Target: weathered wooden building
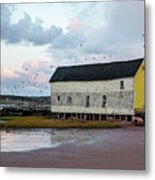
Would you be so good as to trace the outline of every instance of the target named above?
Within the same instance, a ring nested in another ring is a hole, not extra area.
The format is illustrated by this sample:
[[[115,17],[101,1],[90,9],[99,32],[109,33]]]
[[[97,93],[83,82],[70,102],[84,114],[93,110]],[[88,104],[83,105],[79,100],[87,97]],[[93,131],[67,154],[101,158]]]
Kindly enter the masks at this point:
[[[144,112],[144,60],[142,59],[135,59],[137,60],[106,63],[93,64],[85,65],[81,65],[65,67],[58,67],[53,75],[50,80],[51,88],[51,108],[52,116],[57,118],[61,118],[76,117],[81,119],[98,120],[103,120],[109,117],[122,118],[120,119],[128,118],[129,121],[132,116],[139,112]]]

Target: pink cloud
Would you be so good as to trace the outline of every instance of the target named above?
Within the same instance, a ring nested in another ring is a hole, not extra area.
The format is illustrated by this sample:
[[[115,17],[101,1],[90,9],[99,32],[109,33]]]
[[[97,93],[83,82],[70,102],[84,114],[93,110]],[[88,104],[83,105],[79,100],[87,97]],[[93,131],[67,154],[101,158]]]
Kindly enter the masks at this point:
[[[49,84],[48,82],[54,69],[52,68],[50,68],[54,66],[54,64],[51,59],[45,58],[47,59],[41,60],[37,60],[39,59],[33,60],[29,60],[24,62],[22,66],[21,64],[21,69],[17,69],[15,70],[8,67],[2,67],[1,72],[2,81],[3,93],[19,94],[23,95],[24,94],[29,94],[29,88],[31,88],[35,89],[36,93],[40,93],[38,94],[44,93],[48,93],[49,89],[48,88]]]
[[[17,73],[19,74],[21,79],[26,83],[27,87],[32,86],[38,87],[38,85],[41,89],[41,86],[46,86],[48,85],[48,81],[53,71],[54,63],[54,61],[50,58],[46,58],[44,59],[34,59],[25,61],[22,66],[21,70],[18,70]]]
[[[50,66],[54,66],[54,61],[50,58],[46,58],[44,59],[34,59],[26,61],[23,63],[23,71],[32,72],[38,72],[36,71],[41,72],[46,72],[49,68]]]
[[[3,86],[3,93],[25,94],[29,94],[29,88],[31,88],[35,89],[37,93],[48,93],[49,89],[48,88],[49,84],[48,82],[54,70],[54,68],[50,68],[54,66],[52,59],[48,58],[47,58],[43,60],[42,59],[30,60],[24,62],[22,66],[21,64],[21,69],[17,69],[15,70],[8,67],[2,67],[1,74]]]
[[[68,25],[68,29],[72,31],[76,31],[80,29],[82,29],[83,25],[78,18],[74,17],[73,17],[70,22],[69,27]]]
[[[37,60],[28,60],[30,61],[26,61],[24,64],[25,67],[30,67],[34,69],[37,69],[39,65],[39,61]]]
[[[16,79],[19,78],[19,74],[15,73],[17,72],[15,71],[14,70],[7,67],[3,67],[1,71],[1,74],[2,78],[12,79]]]
[[[45,74],[41,73],[37,76],[39,77],[37,77],[33,74],[29,74],[28,78],[31,83],[40,85],[45,84],[49,83],[48,82],[48,78]]]
[[[71,31],[79,31],[79,30],[84,32],[91,31],[89,30],[93,31],[94,34],[94,30],[104,30],[108,27],[104,24],[99,25],[101,26],[96,26],[94,25],[96,24],[92,25],[88,23],[83,22],[79,19],[77,17],[73,17],[70,21],[69,26],[68,24],[68,29]]]

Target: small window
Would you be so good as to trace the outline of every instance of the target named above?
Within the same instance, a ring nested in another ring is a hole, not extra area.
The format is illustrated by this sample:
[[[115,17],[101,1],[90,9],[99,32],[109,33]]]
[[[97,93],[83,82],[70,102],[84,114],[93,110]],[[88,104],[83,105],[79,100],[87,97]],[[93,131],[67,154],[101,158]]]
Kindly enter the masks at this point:
[[[72,104],[72,99],[69,95],[67,98],[67,102],[69,105]]]
[[[120,89],[124,89],[124,81],[120,81]]]
[[[57,96],[57,101],[60,102],[60,96]]]
[[[102,107],[105,108],[106,106],[107,99],[106,95],[103,95],[102,98]]]
[[[86,96],[86,107],[89,107],[90,105],[90,97],[88,96]]]

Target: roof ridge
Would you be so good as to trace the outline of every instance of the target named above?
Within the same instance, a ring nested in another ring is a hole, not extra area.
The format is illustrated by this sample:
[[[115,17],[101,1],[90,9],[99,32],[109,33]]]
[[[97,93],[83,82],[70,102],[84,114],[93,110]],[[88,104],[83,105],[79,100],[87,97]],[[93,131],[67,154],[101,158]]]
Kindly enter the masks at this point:
[[[103,65],[115,64],[124,63],[128,63],[138,61],[142,60],[141,61],[145,59],[143,58],[139,58],[137,59],[127,60],[117,61],[105,62],[103,63],[101,62],[89,64],[82,64],[76,65],[62,66],[58,66],[58,68],[66,68],[77,67],[88,66]]]

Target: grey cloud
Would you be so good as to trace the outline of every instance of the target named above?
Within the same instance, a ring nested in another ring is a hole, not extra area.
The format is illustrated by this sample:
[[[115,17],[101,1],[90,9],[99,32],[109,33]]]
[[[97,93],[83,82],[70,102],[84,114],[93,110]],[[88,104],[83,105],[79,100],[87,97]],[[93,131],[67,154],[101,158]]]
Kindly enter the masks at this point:
[[[105,53],[109,52],[115,54],[120,53],[120,58],[122,55],[123,51],[119,52],[122,47],[126,47],[127,51],[129,49],[130,51],[130,44],[136,44],[135,49],[131,49],[135,52],[132,53],[135,54],[136,50],[138,55],[139,53],[139,49],[141,53],[143,50],[144,39],[142,35],[144,34],[144,3],[143,1],[139,2],[134,1],[136,2],[127,2],[105,3],[98,3],[98,6],[93,6],[95,7],[88,11],[86,11],[88,19],[92,18],[94,20],[91,22],[97,22],[98,18],[105,26],[105,29],[101,30],[95,28],[90,37],[86,39],[86,47],[81,50],[86,53],[90,53],[92,52],[96,54]],[[79,14],[79,18],[82,22],[83,20],[83,14]],[[102,9],[106,9],[103,12]],[[99,14],[95,16],[94,15],[94,14]],[[103,18],[105,20],[102,22]],[[142,57],[144,53],[143,51],[142,55]],[[87,13],[92,12],[89,14]]]
[[[23,41],[29,42],[33,44],[34,45],[40,45],[49,44],[58,36],[62,33],[62,29],[60,27],[52,26],[50,28],[46,29],[43,28],[41,20],[37,19],[36,20],[35,22],[32,22],[31,17],[27,14],[25,13],[23,18],[18,21],[17,23],[11,23],[12,9],[13,11],[12,6],[8,5],[1,5],[2,12],[1,15],[1,38],[8,43],[14,44],[19,43]]]
[[[144,38],[141,36],[144,32],[144,2],[105,3],[79,3],[77,7],[78,7],[78,12],[75,17],[82,23],[82,27],[74,30],[68,28],[68,32],[64,33],[60,27],[52,26],[48,29],[44,29],[39,19],[33,22],[28,14],[25,14],[24,18],[20,19],[17,23],[11,23],[12,7],[2,6],[2,39],[9,43],[18,43],[22,41],[26,41],[30,42],[34,45],[40,45],[49,44],[47,52],[51,54],[56,59],[67,59],[78,58],[80,54],[81,56],[85,56],[93,54],[97,55],[104,54],[110,54],[122,57],[122,54],[128,58],[130,54],[125,52],[132,50],[131,55],[135,56],[136,52],[138,56],[141,51],[143,57],[144,51],[143,45],[144,43]],[[72,4],[69,10],[75,10],[76,4]],[[103,28],[98,27],[103,24]],[[137,46],[133,46],[134,43]],[[82,47],[79,46],[82,44]]]
[[[66,35],[62,34],[55,40],[53,44],[48,50],[52,52],[56,58],[69,58],[73,57],[78,58],[78,53],[84,56],[91,55],[91,54],[96,55],[107,54],[122,58],[141,57],[144,55],[144,47],[143,49],[144,40],[143,36],[144,30],[144,2],[118,2],[116,3],[95,3],[86,4],[88,6],[80,5],[79,13],[76,18],[85,25],[81,28],[83,29],[78,29],[74,32],[72,32],[72,29],[69,29],[69,33]],[[95,23],[93,26],[92,22],[96,23],[100,22],[103,24],[103,28],[99,28],[99,26],[95,27]],[[82,48],[79,48],[80,42],[83,44]],[[74,48],[74,52],[69,50],[71,47]],[[87,27],[88,23],[90,25]],[[90,30],[89,34],[87,32]],[[53,51],[53,47],[55,48]]]
[[[61,50],[57,50],[53,51],[54,56],[59,59],[69,59],[76,58],[78,55],[78,51],[75,49],[66,49],[65,51]]]
[[[118,32],[125,38],[129,40],[135,40],[135,37],[137,40],[141,40],[142,39],[142,35],[144,32],[144,2],[132,2],[128,3],[119,3],[115,8],[113,11],[111,18],[111,28],[115,29]]]
[[[65,34],[63,33],[53,41],[53,42],[48,48],[47,52],[53,56],[56,59],[61,62],[63,62],[67,58],[69,63],[73,61],[75,61],[75,59],[77,59],[82,52],[81,49],[81,44],[83,45],[85,41],[85,37],[83,33],[80,31],[72,32],[74,31],[69,31],[69,32]]]
[[[59,37],[54,40],[52,45],[51,46],[52,48],[59,49],[72,49],[76,48],[83,42],[85,37],[84,36],[82,32],[81,31],[77,32],[70,32],[72,31],[69,32],[65,34],[61,34]]]

